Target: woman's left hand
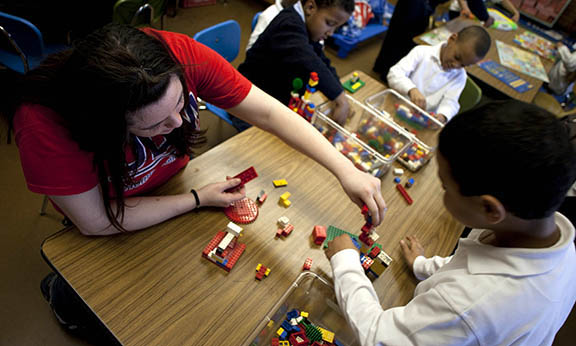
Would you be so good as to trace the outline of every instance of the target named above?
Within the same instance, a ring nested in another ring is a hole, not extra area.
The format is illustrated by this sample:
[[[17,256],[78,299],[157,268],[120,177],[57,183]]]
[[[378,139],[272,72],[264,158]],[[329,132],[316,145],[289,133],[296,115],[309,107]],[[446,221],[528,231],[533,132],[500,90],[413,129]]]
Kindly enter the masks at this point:
[[[383,219],[387,208],[386,203],[381,193],[381,181],[370,174],[362,172],[353,166],[340,177],[338,177],[343,188],[353,202],[361,207],[365,204],[368,208],[372,217],[372,224],[375,226],[379,225]]]

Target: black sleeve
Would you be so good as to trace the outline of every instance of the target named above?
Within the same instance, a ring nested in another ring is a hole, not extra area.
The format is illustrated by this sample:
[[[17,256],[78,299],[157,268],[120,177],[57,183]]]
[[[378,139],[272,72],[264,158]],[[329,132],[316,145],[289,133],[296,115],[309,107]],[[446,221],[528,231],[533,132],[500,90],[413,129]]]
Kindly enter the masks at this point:
[[[468,4],[469,7],[471,11],[478,19],[482,21],[486,21],[488,19],[489,15],[486,7],[483,0],[467,0]]]
[[[275,43],[267,45],[274,51],[274,56],[279,57],[278,66],[295,71],[304,71],[308,74],[315,71],[319,77],[318,89],[327,97],[332,101],[344,91],[334,68],[330,67],[330,62],[321,50],[319,55],[314,48],[314,44],[310,42],[305,26],[300,19],[296,20],[291,20],[285,20],[269,38]]]

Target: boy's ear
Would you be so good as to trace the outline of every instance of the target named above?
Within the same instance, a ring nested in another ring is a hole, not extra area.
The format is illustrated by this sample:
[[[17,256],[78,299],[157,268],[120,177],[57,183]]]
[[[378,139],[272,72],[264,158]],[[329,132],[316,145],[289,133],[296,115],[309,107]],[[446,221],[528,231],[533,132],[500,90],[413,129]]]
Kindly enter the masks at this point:
[[[313,15],[317,9],[317,6],[315,0],[307,0],[303,2],[303,7],[305,16],[308,17],[311,15]]]
[[[504,220],[506,216],[506,210],[503,205],[498,199],[491,195],[484,195],[480,196],[483,209],[483,214],[486,221],[490,224],[497,224]]]
[[[454,33],[449,37],[448,41],[451,42],[456,42],[456,41],[458,37],[458,33]]]

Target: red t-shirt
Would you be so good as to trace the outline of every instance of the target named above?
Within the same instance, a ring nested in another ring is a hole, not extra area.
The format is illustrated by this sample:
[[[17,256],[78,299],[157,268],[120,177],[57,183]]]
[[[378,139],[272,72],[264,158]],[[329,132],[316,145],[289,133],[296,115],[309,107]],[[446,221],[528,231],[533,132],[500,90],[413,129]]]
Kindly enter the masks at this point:
[[[83,151],[71,137],[61,117],[49,108],[34,104],[22,104],[17,111],[14,120],[15,141],[19,149],[21,162],[28,187],[33,192],[49,195],[71,195],[88,191],[99,183],[97,170],[93,162],[93,153]],[[185,76],[191,102],[190,108],[186,110],[189,116],[197,121],[196,95],[220,108],[229,108],[237,105],[247,96],[252,84],[239,73],[223,58],[217,53],[185,35],[146,28],[144,32],[165,42],[180,64],[184,66]],[[187,156],[176,156],[174,147],[167,143],[164,135],[151,138],[135,138],[136,158],[130,149],[125,151],[129,167],[137,167],[133,174],[134,185],[125,187],[125,196],[137,195],[151,190],[164,183],[186,165],[189,160]]]

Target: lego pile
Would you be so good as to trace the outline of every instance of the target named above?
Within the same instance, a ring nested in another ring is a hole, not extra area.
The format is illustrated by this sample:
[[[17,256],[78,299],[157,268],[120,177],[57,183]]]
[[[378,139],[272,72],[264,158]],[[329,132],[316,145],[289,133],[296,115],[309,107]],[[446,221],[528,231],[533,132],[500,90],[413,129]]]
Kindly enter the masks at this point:
[[[410,108],[404,105],[395,104],[396,112],[396,118],[402,123],[404,123],[414,130],[411,131],[412,133],[417,134],[417,130],[420,130],[428,128],[434,123],[429,116],[417,111],[412,112]]]
[[[334,333],[318,326],[312,323],[309,319],[309,314],[306,312],[293,309],[286,314],[286,318],[282,323],[280,327],[276,332],[277,336],[271,339],[271,346],[342,346],[344,345],[337,340],[336,341]]]
[[[410,170],[414,172],[418,170],[428,162],[431,156],[431,151],[418,143],[413,143],[406,151],[397,158],[400,163]]]
[[[358,138],[366,143],[386,158],[392,156],[403,149],[407,145],[408,139],[400,134],[398,131],[386,123],[375,117],[371,117],[362,120],[357,133]]]

